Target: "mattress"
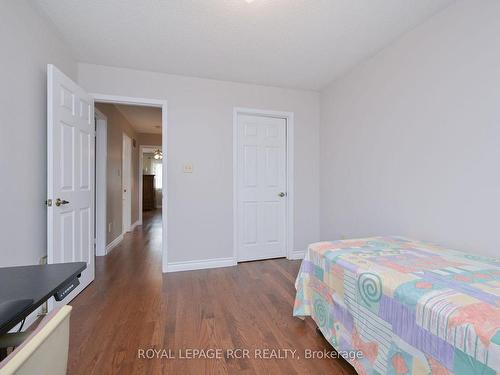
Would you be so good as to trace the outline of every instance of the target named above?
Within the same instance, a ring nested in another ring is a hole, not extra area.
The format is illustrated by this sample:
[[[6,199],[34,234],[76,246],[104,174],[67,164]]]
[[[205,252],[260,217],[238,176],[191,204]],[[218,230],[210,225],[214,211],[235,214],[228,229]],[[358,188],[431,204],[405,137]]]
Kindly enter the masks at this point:
[[[300,317],[311,316],[324,336],[339,353],[357,352],[362,354],[345,356],[359,374],[478,374],[487,375],[500,373],[500,263],[498,259],[451,250],[432,244],[399,237],[375,237],[363,239],[323,242],[310,245],[296,280],[296,298],[293,314]]]

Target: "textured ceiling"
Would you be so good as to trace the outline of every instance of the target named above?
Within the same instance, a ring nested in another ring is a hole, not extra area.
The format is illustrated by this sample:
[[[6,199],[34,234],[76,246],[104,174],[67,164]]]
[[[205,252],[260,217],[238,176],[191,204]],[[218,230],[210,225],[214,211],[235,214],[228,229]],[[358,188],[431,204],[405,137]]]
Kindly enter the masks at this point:
[[[120,104],[115,106],[121,113],[126,118],[136,131],[138,133],[161,134],[162,116],[162,112],[161,108]]]
[[[72,48],[78,61],[83,62],[200,77],[294,88],[320,89],[355,65],[378,51],[406,31],[414,27],[453,2],[453,0],[255,0],[250,4],[242,0],[33,0],[31,1],[52,21]]]

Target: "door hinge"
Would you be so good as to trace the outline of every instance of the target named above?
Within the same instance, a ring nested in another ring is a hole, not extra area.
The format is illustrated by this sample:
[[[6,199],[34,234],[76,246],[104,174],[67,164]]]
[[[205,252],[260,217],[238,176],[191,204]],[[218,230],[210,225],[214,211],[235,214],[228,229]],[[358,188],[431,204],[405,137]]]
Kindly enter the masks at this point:
[[[48,207],[52,207],[52,199],[47,199],[45,202],[45,203],[47,206]]]

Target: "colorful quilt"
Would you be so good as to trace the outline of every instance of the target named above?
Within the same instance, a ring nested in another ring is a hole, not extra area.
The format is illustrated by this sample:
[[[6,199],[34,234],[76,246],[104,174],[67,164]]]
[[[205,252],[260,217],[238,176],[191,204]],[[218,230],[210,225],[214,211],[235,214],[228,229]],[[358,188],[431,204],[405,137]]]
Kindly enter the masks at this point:
[[[301,266],[296,282],[297,291],[293,316],[311,316],[327,340],[338,352],[361,351],[364,357],[349,360],[359,374],[455,374],[459,375],[480,374],[485,375],[500,374],[500,260],[447,249],[431,244],[398,237],[375,237],[364,239],[317,243],[310,246]]]

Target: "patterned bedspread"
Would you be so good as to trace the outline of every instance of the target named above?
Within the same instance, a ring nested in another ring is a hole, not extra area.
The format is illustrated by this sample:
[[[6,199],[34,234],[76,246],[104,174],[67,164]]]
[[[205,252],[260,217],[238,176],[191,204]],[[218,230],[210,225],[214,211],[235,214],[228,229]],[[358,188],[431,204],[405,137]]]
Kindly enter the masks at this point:
[[[311,316],[325,337],[337,351],[361,350],[364,358],[349,360],[359,374],[485,374],[500,374],[500,260],[447,249],[431,244],[395,237],[375,237],[364,239],[317,243],[310,246],[301,267],[296,283],[297,292],[294,310],[294,316]]]

